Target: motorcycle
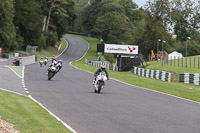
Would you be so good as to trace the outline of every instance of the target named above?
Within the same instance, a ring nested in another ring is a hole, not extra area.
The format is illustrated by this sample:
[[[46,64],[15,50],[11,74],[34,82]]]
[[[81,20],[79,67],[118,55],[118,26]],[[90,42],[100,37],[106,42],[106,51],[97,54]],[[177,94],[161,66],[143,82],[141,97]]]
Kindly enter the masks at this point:
[[[105,83],[107,80],[106,73],[104,72],[100,72],[100,73],[97,77],[95,82],[94,80],[94,89],[95,87],[94,92],[96,93],[100,93],[103,88],[104,88],[105,84]]]
[[[43,61],[44,60],[40,60],[39,63],[40,63],[40,67],[42,67]]]
[[[45,59],[44,61],[44,65],[46,65],[48,60],[49,59]]]
[[[51,66],[48,71],[48,80],[50,80],[54,77],[57,72],[57,71],[56,67],[52,66]]]

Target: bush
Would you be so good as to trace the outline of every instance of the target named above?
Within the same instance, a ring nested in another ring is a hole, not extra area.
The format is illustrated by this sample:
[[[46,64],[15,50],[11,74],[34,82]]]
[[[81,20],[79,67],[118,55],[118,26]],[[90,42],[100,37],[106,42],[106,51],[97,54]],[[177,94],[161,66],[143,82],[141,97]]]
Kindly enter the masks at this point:
[[[108,53],[104,54],[105,59],[111,63],[111,64],[115,63],[116,60],[115,59],[113,54],[109,54]]]
[[[56,32],[49,31],[45,33],[46,39],[46,45],[47,47],[50,46],[54,47],[55,46],[57,41],[58,41],[58,37]]]

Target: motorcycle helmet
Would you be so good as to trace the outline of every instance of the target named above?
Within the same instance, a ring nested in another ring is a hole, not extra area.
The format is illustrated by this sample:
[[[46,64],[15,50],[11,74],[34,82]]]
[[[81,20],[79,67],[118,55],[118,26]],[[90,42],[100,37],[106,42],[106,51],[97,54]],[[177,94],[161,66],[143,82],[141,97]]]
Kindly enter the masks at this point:
[[[59,58],[58,62],[62,63],[62,60],[60,59]]]
[[[105,65],[101,65],[101,69],[104,70],[105,70],[106,66],[105,68]]]

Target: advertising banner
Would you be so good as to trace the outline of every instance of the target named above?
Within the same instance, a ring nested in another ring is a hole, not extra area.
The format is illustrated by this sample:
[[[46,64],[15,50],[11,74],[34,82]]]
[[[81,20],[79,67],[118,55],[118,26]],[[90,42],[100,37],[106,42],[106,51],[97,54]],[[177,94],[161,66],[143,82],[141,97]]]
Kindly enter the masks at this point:
[[[2,48],[0,48],[0,55],[1,57],[2,49]]]
[[[124,45],[110,44],[105,44],[104,51],[106,53],[114,53],[129,54],[138,54],[138,46],[136,45]]]

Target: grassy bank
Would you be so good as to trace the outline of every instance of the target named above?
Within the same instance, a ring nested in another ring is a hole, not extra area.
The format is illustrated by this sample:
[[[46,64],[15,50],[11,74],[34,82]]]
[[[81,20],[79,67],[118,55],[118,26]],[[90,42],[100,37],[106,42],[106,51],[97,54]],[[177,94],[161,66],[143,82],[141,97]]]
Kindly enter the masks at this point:
[[[182,59],[179,59],[179,61],[176,59],[177,60],[172,60],[168,62],[168,65],[163,63],[163,66],[161,61],[154,61],[148,62],[149,66],[146,68],[148,69],[161,70],[171,72],[173,72],[175,75],[174,80],[175,78],[175,82],[179,82],[179,74],[184,73],[200,73],[200,69],[198,69],[198,59],[199,55],[195,56],[196,63],[194,68],[194,60],[192,60],[191,61],[191,69],[190,67],[189,60],[190,62],[190,57],[189,56],[188,58],[187,69],[185,66],[185,58],[183,58],[183,68],[182,65]],[[193,59],[194,59],[194,56],[191,57]],[[179,66],[178,65],[179,62]]]
[[[38,104],[34,102],[30,99],[24,96],[21,96],[5,92],[0,91],[0,116],[5,120],[15,125],[15,128],[23,133],[48,133],[63,132],[68,133],[72,132],[70,131],[65,127],[45,110],[38,105]]]
[[[37,60],[40,61],[38,60],[42,57],[46,58],[44,57],[49,57],[56,56],[62,53],[67,46],[67,42],[62,38],[61,40],[61,44],[62,44],[60,49],[58,52],[57,48],[53,47],[49,47],[48,49],[39,51],[36,52]]]
[[[110,77],[127,83],[134,85],[159,91],[185,98],[190,99],[196,101],[200,101],[200,87],[195,85],[180,83],[175,82],[171,83],[170,83],[155,79],[147,78],[141,76],[135,75],[131,72],[115,72],[108,70]],[[96,44],[98,43],[98,39],[93,38],[89,37],[75,36],[86,40],[90,45],[90,49],[89,49],[87,54],[86,55],[82,60],[75,62],[74,62],[71,64],[81,69],[89,71],[93,73],[97,70],[97,68],[90,65],[88,65],[84,64],[85,59],[96,59]]]
[[[21,77],[22,77],[22,74],[23,66],[7,66],[10,68],[14,71]]]
[[[56,56],[62,53],[67,46],[67,42],[62,38],[61,40],[61,44],[62,44],[60,49],[58,52],[57,48],[53,47],[49,47],[46,49],[44,49],[40,51],[36,51],[36,55],[37,59],[38,62],[40,58],[43,57],[49,57]],[[15,53],[19,53],[26,54],[26,51],[16,50],[18,51],[15,51]],[[13,56],[13,54],[14,52],[10,52],[9,55],[12,56]]]

